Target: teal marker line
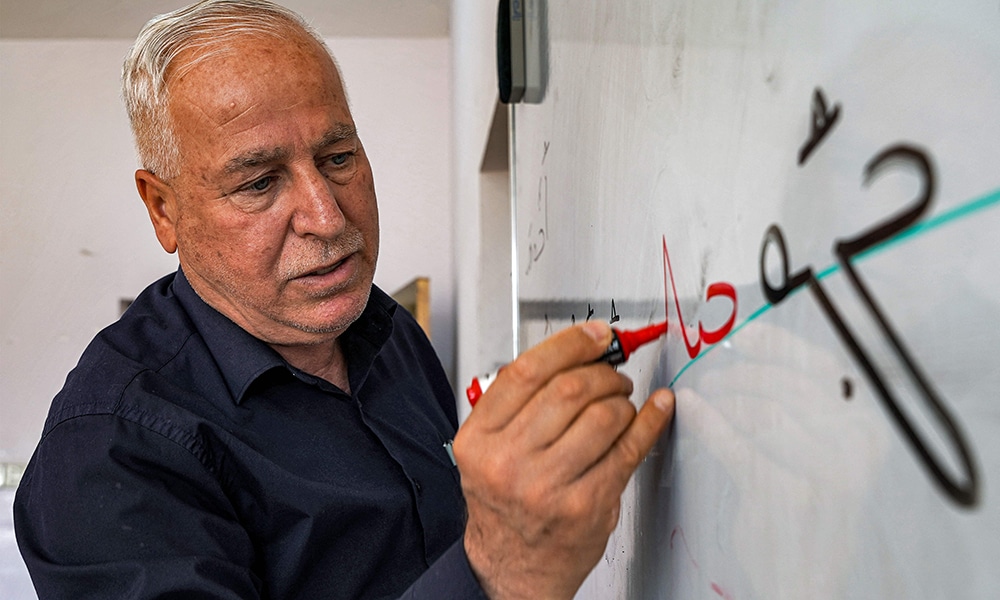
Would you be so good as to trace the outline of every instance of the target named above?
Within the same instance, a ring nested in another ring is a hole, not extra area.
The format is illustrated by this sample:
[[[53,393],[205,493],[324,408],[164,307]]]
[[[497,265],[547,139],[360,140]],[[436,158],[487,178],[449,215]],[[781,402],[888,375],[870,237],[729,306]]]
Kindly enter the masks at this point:
[[[890,238],[858,254],[855,260],[861,260],[886,250],[902,242],[922,235],[955,221],[966,218],[982,211],[1000,204],[1000,188],[964,203],[925,221],[914,224]],[[765,304],[754,311],[745,319],[733,328],[719,343],[708,346],[697,356],[685,363],[669,383],[669,388],[673,386],[689,368],[711,352],[716,346],[734,336],[744,327],[770,310],[775,305]],[[841,270],[840,263],[835,263],[815,274],[816,279],[821,280]],[[792,291],[790,295],[797,293],[807,286],[801,286]]]

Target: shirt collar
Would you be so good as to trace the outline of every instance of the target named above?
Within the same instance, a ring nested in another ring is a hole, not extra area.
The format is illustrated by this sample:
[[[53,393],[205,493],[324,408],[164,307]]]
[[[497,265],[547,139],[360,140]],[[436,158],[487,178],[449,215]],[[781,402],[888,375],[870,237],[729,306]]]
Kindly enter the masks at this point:
[[[174,292],[210,351],[226,383],[234,403],[239,404],[250,387],[261,375],[275,368],[284,368],[295,371],[278,353],[202,300],[179,268],[172,284]],[[362,385],[378,353],[391,334],[393,317],[397,303],[373,284],[368,302],[362,314],[340,338],[347,361],[351,389],[357,391]]]
[[[368,302],[362,314],[341,337],[342,347],[347,361],[350,386],[355,394],[361,389],[374,363],[377,356],[392,334],[394,316],[398,303],[373,284]]]

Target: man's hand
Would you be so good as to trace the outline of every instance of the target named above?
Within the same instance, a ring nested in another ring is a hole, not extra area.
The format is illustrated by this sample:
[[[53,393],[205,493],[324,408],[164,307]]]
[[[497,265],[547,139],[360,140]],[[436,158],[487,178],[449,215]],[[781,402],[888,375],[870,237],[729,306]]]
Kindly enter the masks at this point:
[[[594,362],[612,341],[611,329],[597,321],[566,329],[529,350],[503,369],[456,436],[454,450],[468,507],[468,519],[464,542],[471,566],[490,599],[570,599],[603,553],[607,540],[618,521],[621,495],[630,477],[672,418],[675,400],[669,389],[654,392],[638,414],[630,401],[631,381],[606,364]]]

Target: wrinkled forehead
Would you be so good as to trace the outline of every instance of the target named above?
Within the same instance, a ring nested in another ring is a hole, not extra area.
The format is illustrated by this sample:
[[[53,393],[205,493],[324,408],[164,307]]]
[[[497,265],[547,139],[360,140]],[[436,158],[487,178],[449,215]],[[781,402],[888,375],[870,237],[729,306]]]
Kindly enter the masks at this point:
[[[354,123],[335,65],[324,48],[308,38],[284,38],[250,35],[232,39],[222,47],[216,44],[190,50],[191,56],[183,57],[188,67],[175,73],[170,82],[169,114],[174,127],[175,139],[185,170],[207,168],[214,171],[230,157],[250,151],[273,151],[279,147],[286,153],[298,142],[310,148],[334,127],[354,128]]]
[[[223,33],[206,34],[193,37],[181,48],[177,50],[165,73],[164,83],[168,93],[176,82],[183,80],[191,71],[203,68],[213,71],[215,76],[226,76],[228,68],[241,63],[255,63],[261,73],[268,73],[275,63],[287,60],[288,56],[295,55],[303,68],[325,72],[330,75],[338,87],[342,87],[339,69],[327,46],[296,25],[289,23],[269,29],[238,27]]]
[[[336,66],[324,48],[308,37],[280,38],[272,36],[245,35],[221,45],[217,44],[190,49],[171,78],[169,85],[169,109],[173,119],[193,116],[184,107],[191,107],[218,124],[254,108],[266,107],[277,110],[303,103],[334,106],[349,119],[350,110]]]

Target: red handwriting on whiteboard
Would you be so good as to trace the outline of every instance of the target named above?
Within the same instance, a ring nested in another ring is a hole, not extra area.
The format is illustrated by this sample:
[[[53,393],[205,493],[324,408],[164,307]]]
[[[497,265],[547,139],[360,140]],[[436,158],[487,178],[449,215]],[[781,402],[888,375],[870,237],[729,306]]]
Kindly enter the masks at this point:
[[[717,297],[729,298],[732,304],[732,310],[728,319],[722,326],[713,330],[706,330],[703,324],[699,320],[697,336],[693,342],[689,337],[682,313],[671,264],[665,235],[662,244],[664,263],[664,284],[667,320],[669,325],[669,298],[672,292],[677,313],[677,317],[682,335],[689,357],[693,359],[699,354],[702,342],[708,345],[718,343],[731,331],[734,325],[737,311],[737,294],[733,285],[727,282],[715,282],[708,285],[704,300],[708,302]]]

